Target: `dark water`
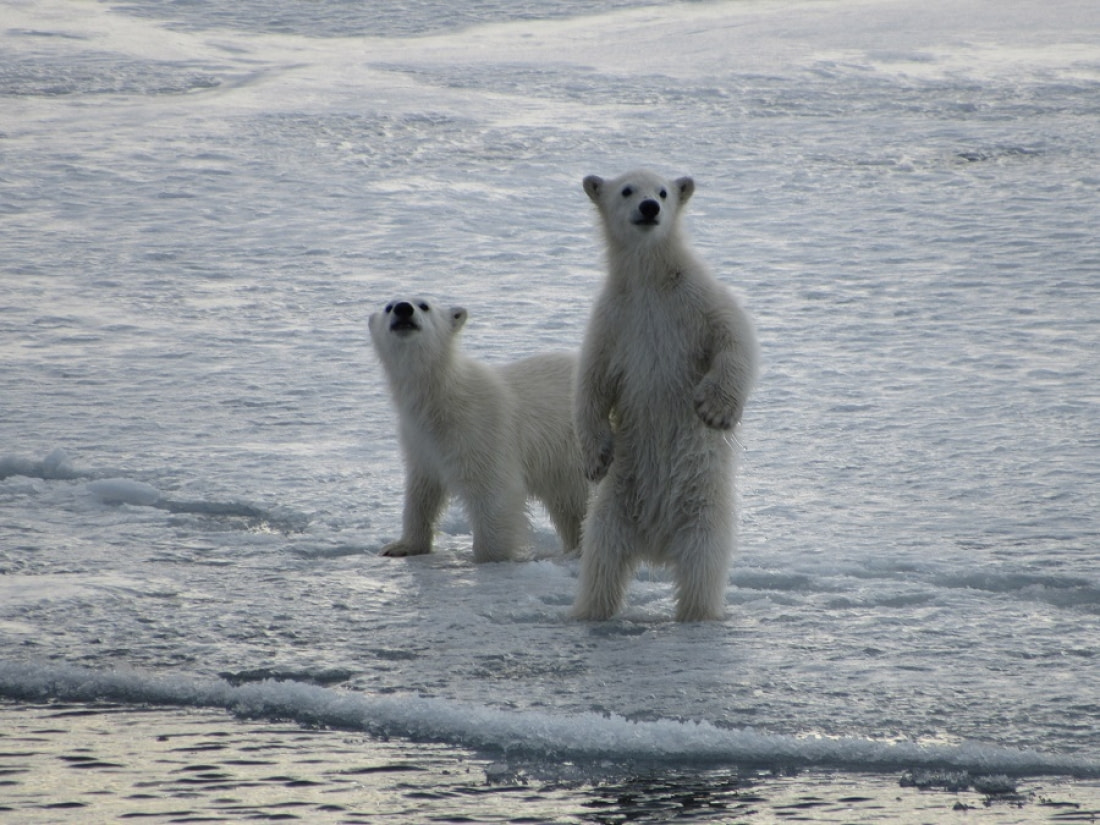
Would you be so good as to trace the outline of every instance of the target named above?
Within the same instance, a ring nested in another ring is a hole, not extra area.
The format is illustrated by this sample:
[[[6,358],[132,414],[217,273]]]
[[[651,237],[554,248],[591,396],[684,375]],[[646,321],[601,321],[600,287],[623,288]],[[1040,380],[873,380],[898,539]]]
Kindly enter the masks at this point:
[[[1095,822],[1100,816],[1100,783],[1070,783],[1057,779],[1026,781],[943,772],[877,775],[812,771],[782,773],[746,770],[661,771],[660,766],[540,764],[513,762],[443,745],[379,740],[357,734],[268,721],[238,721],[221,712],[102,704],[24,704],[4,702],[0,712],[0,821],[24,824],[140,822],[153,823],[277,821],[320,823],[443,822],[516,823],[811,822],[828,823],[980,822],[984,823]]]

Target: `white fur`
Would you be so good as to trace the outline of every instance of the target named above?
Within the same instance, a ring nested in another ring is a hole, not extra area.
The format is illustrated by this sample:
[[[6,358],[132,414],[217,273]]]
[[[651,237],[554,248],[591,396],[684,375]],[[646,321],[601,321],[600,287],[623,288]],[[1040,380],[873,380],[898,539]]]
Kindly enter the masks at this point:
[[[574,418],[588,477],[600,483],[583,528],[580,583],[572,614],[580,619],[605,620],[620,610],[633,571],[641,560],[670,565],[675,571],[678,620],[691,621],[721,618],[735,533],[733,476],[735,455],[729,436],[740,419],[756,373],[757,351],[752,324],[729,291],[716,280],[685,243],[680,226],[681,210],[695,189],[691,177],[670,181],[640,170],[609,181],[592,175],[584,180],[585,191],[598,208],[607,246],[608,277],[590,318],[581,354]]]
[[[572,424],[572,397],[576,367],[575,356],[562,353],[535,356],[495,368],[462,355],[455,338],[467,319],[466,309],[438,307],[422,299],[398,299],[370,317],[369,326],[374,347],[385,369],[399,417],[399,434],[405,457],[407,475],[402,537],[381,550],[386,556],[410,556],[431,552],[434,526],[450,493],[460,497],[471,521],[474,557],[477,562],[511,560],[528,541],[527,497],[542,500],[568,552],[577,551],[589,490]]]

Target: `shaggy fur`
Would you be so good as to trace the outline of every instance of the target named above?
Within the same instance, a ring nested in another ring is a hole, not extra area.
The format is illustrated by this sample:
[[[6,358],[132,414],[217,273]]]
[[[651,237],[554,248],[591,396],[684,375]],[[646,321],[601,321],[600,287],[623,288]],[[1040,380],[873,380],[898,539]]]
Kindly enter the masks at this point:
[[[543,354],[495,368],[462,355],[455,338],[467,319],[466,309],[438,307],[422,299],[398,299],[370,317],[369,326],[373,344],[385,370],[399,418],[399,433],[406,464],[406,487],[402,537],[382,549],[383,556],[410,556],[431,552],[434,526],[450,493],[462,500],[472,524],[474,560],[481,562],[512,559],[530,541],[526,507],[528,495],[542,500],[568,552],[576,552],[589,493],[572,424],[572,400],[576,360],[571,354]]]
[[[735,456],[729,435],[740,420],[756,373],[757,353],[752,324],[730,292],[713,277],[685,243],[680,226],[681,211],[695,189],[691,177],[670,181],[641,170],[608,181],[594,175],[584,179],[584,189],[598,209],[607,248],[608,275],[589,322],[581,353],[574,418],[588,479],[600,482],[583,530],[580,581],[572,615],[580,619],[605,620],[620,610],[637,563],[645,561],[672,566],[676,578],[677,618],[686,622],[721,618],[735,533],[733,477]]]

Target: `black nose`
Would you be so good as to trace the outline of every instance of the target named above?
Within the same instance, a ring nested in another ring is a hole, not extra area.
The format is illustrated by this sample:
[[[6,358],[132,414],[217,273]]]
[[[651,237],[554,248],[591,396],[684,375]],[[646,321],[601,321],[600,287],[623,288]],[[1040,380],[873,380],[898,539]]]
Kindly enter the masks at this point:
[[[414,309],[411,303],[407,302],[398,302],[393,309],[393,314],[397,317],[403,319],[407,319],[412,317],[414,313]]]
[[[641,202],[638,207],[641,214],[645,219],[650,220],[656,218],[660,211],[660,205],[656,200],[648,199]]]

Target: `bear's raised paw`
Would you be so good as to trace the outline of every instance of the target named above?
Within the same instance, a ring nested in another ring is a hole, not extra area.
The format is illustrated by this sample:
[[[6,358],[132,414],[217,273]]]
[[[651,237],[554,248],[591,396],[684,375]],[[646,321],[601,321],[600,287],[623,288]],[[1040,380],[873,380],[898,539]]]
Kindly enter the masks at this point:
[[[598,482],[605,477],[613,460],[614,446],[612,437],[608,437],[601,442],[599,449],[586,456],[584,469],[586,477],[590,482]]]
[[[697,388],[694,395],[694,407],[697,414],[708,427],[721,430],[730,430],[740,421],[743,406],[731,395],[723,390],[719,384],[705,378]]]

